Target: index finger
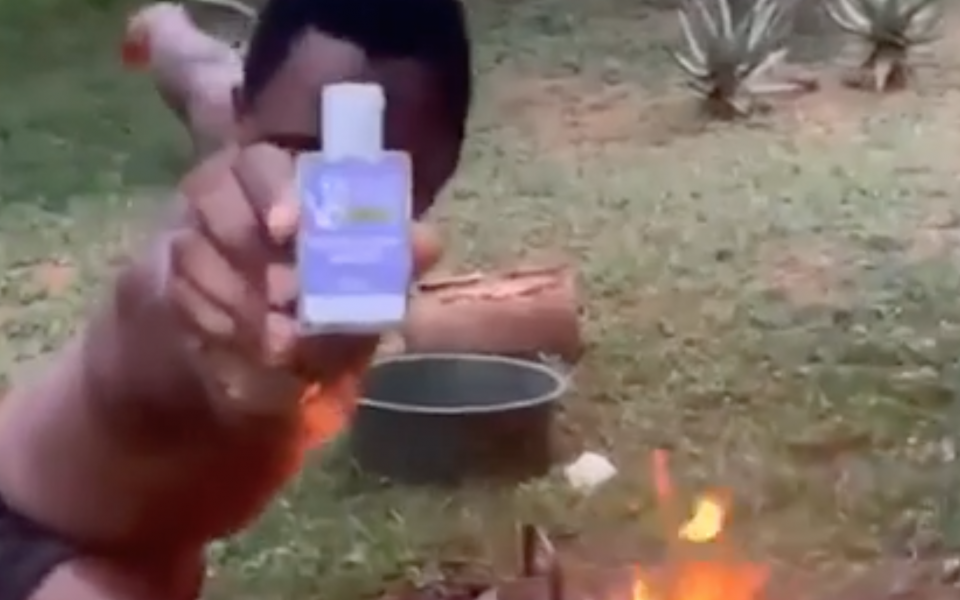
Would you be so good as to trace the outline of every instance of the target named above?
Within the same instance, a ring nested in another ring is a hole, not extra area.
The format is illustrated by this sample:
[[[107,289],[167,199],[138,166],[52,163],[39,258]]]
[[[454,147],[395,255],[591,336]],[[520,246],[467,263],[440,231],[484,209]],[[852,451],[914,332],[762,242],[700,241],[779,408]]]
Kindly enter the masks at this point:
[[[287,151],[274,145],[266,143],[258,143],[243,149],[233,165],[234,175],[257,217],[274,242],[284,242],[274,233],[278,214],[285,217],[282,224],[292,223],[294,230],[300,206],[295,193],[295,157]]]

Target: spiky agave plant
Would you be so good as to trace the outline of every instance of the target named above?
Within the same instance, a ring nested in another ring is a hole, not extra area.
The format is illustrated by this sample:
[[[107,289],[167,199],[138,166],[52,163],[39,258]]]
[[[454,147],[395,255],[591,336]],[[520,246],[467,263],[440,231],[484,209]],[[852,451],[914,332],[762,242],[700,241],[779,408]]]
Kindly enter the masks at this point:
[[[791,4],[784,0],[755,0],[749,9],[735,20],[729,0],[681,0],[678,14],[686,46],[686,52],[674,51],[672,55],[681,68],[690,76],[690,84],[702,97],[709,114],[723,118],[733,118],[748,114],[754,105],[750,85],[786,56],[784,47],[792,15]]]
[[[933,41],[938,35],[938,27],[943,15],[943,3],[939,0],[828,0],[825,5],[828,15],[841,29],[862,39],[870,46],[869,54],[861,66],[865,81],[870,81],[876,92],[904,88],[908,82],[909,68],[906,60],[909,51],[912,47]]]

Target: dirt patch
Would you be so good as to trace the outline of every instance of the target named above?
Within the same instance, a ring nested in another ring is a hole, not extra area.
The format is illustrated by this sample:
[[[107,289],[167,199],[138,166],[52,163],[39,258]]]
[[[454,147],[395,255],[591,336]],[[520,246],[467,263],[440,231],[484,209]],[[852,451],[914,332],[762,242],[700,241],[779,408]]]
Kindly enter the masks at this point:
[[[694,134],[703,130],[703,120],[698,114],[695,102],[688,97],[648,97],[638,85],[606,84],[584,77],[538,79],[512,74],[505,74],[496,78],[498,114],[511,115],[517,127],[548,155],[563,158],[571,158],[603,146],[642,143],[655,145],[664,144],[679,136]]]
[[[845,288],[848,272],[848,263],[844,252],[837,246],[820,241],[809,241],[804,243],[798,242],[790,243],[785,246],[767,247],[762,253],[758,278],[763,288],[779,295],[793,305],[800,307],[825,306],[842,306],[848,298]]]
[[[919,224],[916,228],[907,235],[907,248],[906,253],[909,261],[920,262],[951,256],[960,248],[960,212],[952,208],[944,206],[930,212]]]
[[[40,288],[46,295],[53,296],[60,296],[69,290],[72,286],[76,278],[76,269],[66,261],[57,259],[41,263],[33,267],[32,277],[34,284]]]
[[[949,68],[955,69],[959,66],[957,57],[960,53],[960,38],[950,34],[960,29],[960,6],[950,2],[948,6],[945,2],[945,12],[940,31],[942,35],[935,43],[926,48],[926,52],[933,56],[940,63]]]
[[[864,136],[864,119],[875,113],[876,105],[881,99],[877,96],[849,88],[840,81],[842,74],[835,72],[820,72],[819,77],[820,89],[816,92],[774,102],[774,114],[780,116],[790,134],[805,142],[819,143],[852,142]]]

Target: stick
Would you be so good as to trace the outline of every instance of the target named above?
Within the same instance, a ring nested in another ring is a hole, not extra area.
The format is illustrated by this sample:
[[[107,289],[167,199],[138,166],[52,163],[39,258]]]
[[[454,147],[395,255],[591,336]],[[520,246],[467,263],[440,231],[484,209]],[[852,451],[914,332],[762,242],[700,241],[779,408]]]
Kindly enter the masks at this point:
[[[530,524],[522,524],[521,529],[521,574],[525,577],[545,577],[547,600],[563,600],[565,596],[565,580],[561,564],[555,548],[547,535],[539,528]]]
[[[682,522],[680,514],[677,510],[675,492],[670,474],[669,463],[669,452],[661,448],[653,450],[652,461],[652,469],[658,508],[667,539],[670,547],[676,546],[674,542],[677,538]]]
[[[520,550],[521,566],[521,577],[531,577],[536,576],[538,571],[536,558],[537,552],[537,528],[530,524],[521,524],[520,537],[521,546]]]
[[[548,600],[564,600],[566,595],[564,575],[559,561],[555,557],[550,564],[547,574],[547,596]]]
[[[662,448],[653,450],[652,461],[653,477],[659,512],[666,537],[666,558],[665,562],[666,600],[672,600],[676,594],[676,580],[680,569],[676,568],[682,563],[682,544],[679,538],[679,532],[682,525],[682,519],[676,505],[676,496],[669,468],[669,451]]]

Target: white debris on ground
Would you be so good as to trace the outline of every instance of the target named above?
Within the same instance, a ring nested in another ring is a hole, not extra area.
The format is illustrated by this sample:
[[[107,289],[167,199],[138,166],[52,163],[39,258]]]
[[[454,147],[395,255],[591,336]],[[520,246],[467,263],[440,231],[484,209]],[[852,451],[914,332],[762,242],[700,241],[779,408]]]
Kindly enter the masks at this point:
[[[574,489],[587,493],[591,492],[615,476],[618,471],[611,461],[601,454],[590,452],[585,452],[564,468],[564,474],[567,481]]]

